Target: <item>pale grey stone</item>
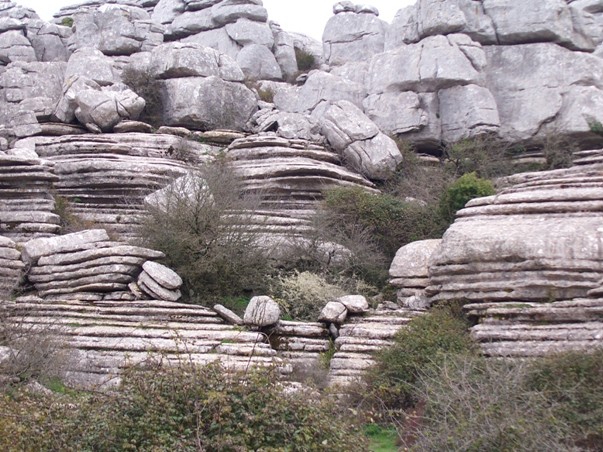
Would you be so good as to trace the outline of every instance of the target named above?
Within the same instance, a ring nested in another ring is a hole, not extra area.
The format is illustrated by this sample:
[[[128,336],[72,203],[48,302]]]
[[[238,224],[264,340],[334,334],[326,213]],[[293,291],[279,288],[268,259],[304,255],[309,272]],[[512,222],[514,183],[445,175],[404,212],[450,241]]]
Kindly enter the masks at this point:
[[[422,107],[421,98],[417,93],[410,91],[399,92],[401,93],[389,92],[379,94],[371,94],[363,102],[364,110],[367,116],[384,132],[390,134],[402,134],[420,131],[428,124],[429,118],[428,112]]]
[[[176,43],[162,44],[151,52],[150,70],[154,77],[160,79],[202,76],[200,77],[216,76],[228,81],[243,81],[244,75],[241,70],[233,60],[213,49],[192,43]]]
[[[68,60],[65,76],[65,80],[68,81],[75,76],[84,76],[102,86],[110,85],[119,81],[119,76],[113,64],[113,61],[99,50],[91,48],[81,48],[74,52]]]
[[[354,314],[358,314],[363,313],[368,311],[369,307],[368,301],[364,296],[360,295],[349,295],[337,298],[335,301],[340,303],[345,306],[349,313]]]
[[[224,27],[201,32],[184,38],[183,37],[182,42],[191,43],[195,43],[218,50],[220,52],[229,56],[230,58],[235,59],[242,48],[229,36]]]
[[[163,287],[172,290],[178,289],[182,286],[183,282],[180,276],[175,272],[169,268],[161,264],[151,261],[147,261],[142,266],[145,272],[156,282]]]
[[[333,104],[328,108],[320,120],[322,127],[322,132],[335,150],[342,153],[348,146],[354,142],[373,138],[380,132],[378,127],[357,107],[348,101],[340,101]]]
[[[244,323],[242,318],[231,310],[227,308],[220,304],[213,305],[214,310],[218,315],[229,323],[235,325],[243,325]]]
[[[108,241],[109,237],[104,229],[97,229],[63,235],[58,237],[34,239],[27,242],[23,245],[22,258],[26,263],[35,264],[42,257],[60,253],[72,252],[80,249],[81,245],[95,242]]]
[[[425,240],[413,242],[400,248],[397,252],[393,260],[389,270],[389,276],[392,278],[404,278],[429,277],[429,263],[430,259],[433,254],[441,244],[441,239],[434,239],[432,240]]]
[[[257,110],[257,101],[254,94],[247,88],[243,84],[225,81],[217,77],[188,77],[180,79],[170,79],[162,82],[162,92],[164,111],[164,120],[166,125],[187,127],[199,130],[208,130],[222,128],[236,130],[244,130],[248,121]]]
[[[376,54],[383,52],[384,47],[387,24],[372,14],[343,13],[331,17],[326,25],[323,36],[323,54],[329,65],[340,65],[352,61],[366,61]]]
[[[333,14],[337,15],[338,14],[346,12],[355,12],[356,8],[356,6],[353,2],[349,1],[345,0],[347,1],[340,1],[334,4],[333,7]]]
[[[292,79],[298,72],[298,68],[293,37],[288,33],[282,30],[280,26],[276,23],[271,21],[270,26],[274,39],[274,45],[273,50],[275,58],[281,69],[284,79]]]
[[[442,138],[445,142],[452,143],[468,138],[485,134],[497,133],[501,125],[496,102],[492,94],[488,89],[474,85],[466,85],[440,90],[438,94],[439,100],[442,129]]]
[[[483,84],[482,66],[474,66],[480,48],[478,43],[471,47],[470,59],[457,43],[459,38],[454,35],[429,37],[416,44],[404,45],[393,50],[377,55],[372,59],[368,78],[369,92],[375,94],[391,91],[413,91],[417,92],[434,91],[456,85],[475,84]]]
[[[273,53],[266,46],[255,44],[251,44],[244,47],[237,56],[236,61],[247,78],[254,80],[282,80],[282,72]]]
[[[214,21],[220,25],[224,25],[235,22],[240,19],[247,19],[259,22],[266,22],[268,19],[268,14],[265,8],[261,4],[242,3],[238,0],[223,0],[223,1],[211,7],[211,9]]]
[[[178,16],[184,12],[185,8],[185,2],[182,0],[160,0],[154,8],[151,17],[152,20],[158,23],[162,24],[167,25],[173,22]]]
[[[181,297],[181,292],[178,290],[170,290],[165,288],[160,285],[144,271],[138,276],[137,283],[140,289],[148,295],[157,299],[162,300],[174,302],[178,301]]]
[[[57,104],[51,117],[59,122],[70,123],[75,120],[75,111],[77,107],[76,97],[80,92],[88,90],[100,91],[101,89],[100,85],[94,81],[84,76],[79,76],[75,75],[66,79],[62,88],[62,95]]]
[[[36,59],[41,62],[60,61],[68,61],[70,53],[61,36],[61,32],[58,26],[39,20],[31,20],[27,22],[27,36],[31,43],[36,55]]]
[[[274,44],[274,39],[273,34],[268,24],[242,18],[233,23],[227,24],[225,27],[226,31],[231,38],[240,45],[244,47],[248,45],[255,44],[261,45],[271,49]]]
[[[10,63],[19,61],[28,62],[36,61],[36,56],[35,51],[30,42],[24,35],[23,31],[15,30],[10,30],[0,34],[0,64],[6,65]]]
[[[341,303],[336,301],[331,301],[333,302],[328,302],[322,310],[319,316],[319,320],[324,322],[333,323],[339,325],[343,323],[347,317],[348,311],[345,305]]]
[[[383,133],[380,133],[372,138],[367,140],[354,142],[345,149],[343,154],[347,161],[350,162],[351,166],[371,180],[386,180],[392,176],[403,159],[401,154],[395,142]]]
[[[264,327],[276,324],[280,318],[280,308],[278,304],[268,296],[256,296],[251,299],[245,311],[243,320],[246,325],[260,327]]]
[[[46,63],[32,62],[30,63],[20,62],[10,64],[0,76],[0,92],[5,101],[13,103],[19,103],[27,99],[36,98],[49,98],[51,102],[56,103],[60,98],[62,94],[62,86],[65,73],[65,63]]]
[[[171,24],[168,31],[169,34],[177,38],[181,38],[205,31],[211,30],[219,27],[218,23],[215,23],[210,9],[202,9],[202,10],[191,12],[188,11],[176,17]]]

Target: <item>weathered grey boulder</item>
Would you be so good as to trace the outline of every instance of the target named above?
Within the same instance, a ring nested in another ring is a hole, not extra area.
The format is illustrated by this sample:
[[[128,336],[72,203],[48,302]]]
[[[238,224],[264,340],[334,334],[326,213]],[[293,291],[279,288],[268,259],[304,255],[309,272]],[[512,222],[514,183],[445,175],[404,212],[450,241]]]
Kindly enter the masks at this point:
[[[23,30],[8,30],[0,34],[0,64],[5,65],[10,63],[19,61],[28,62],[37,61],[35,51],[30,42],[24,35]]]
[[[56,237],[34,239],[27,242],[23,245],[22,254],[23,261],[29,264],[33,264],[37,263],[40,257],[47,256],[59,253],[72,252],[81,249],[82,245],[90,243],[108,241],[109,237],[104,229],[98,229],[68,234]]]
[[[240,17],[236,22],[225,25],[225,29],[229,36],[239,45],[244,47],[248,45],[255,44],[264,46],[268,48],[272,48],[274,44],[274,37],[272,31],[267,23],[254,21]]]
[[[169,289],[163,286],[148,273],[146,271],[142,271],[138,277],[137,284],[141,291],[145,293],[149,296],[155,299],[176,302],[181,298],[181,292],[177,289]]]
[[[335,301],[340,303],[345,306],[349,313],[354,314],[358,314],[363,313],[368,311],[369,307],[368,302],[364,296],[360,295],[346,295],[348,296],[338,297]]]
[[[397,166],[403,159],[394,141],[380,132],[379,128],[358,108],[350,102],[340,101],[331,105],[320,119],[322,126],[322,131],[328,141],[335,150],[343,154],[347,161],[357,170],[371,179],[387,179],[395,170]]]
[[[580,25],[581,14],[579,10],[574,9],[577,21],[575,23],[572,11],[565,0],[544,0],[538,3],[526,2],[519,0],[484,0],[483,4],[486,13],[492,19],[497,35],[500,44],[521,44],[535,42],[554,42],[573,49],[582,50],[593,50],[596,44],[585,35],[584,31],[575,25]]]
[[[244,81],[244,74],[235,62],[227,56],[213,49],[198,44],[177,42],[160,45],[152,51],[149,70],[154,77],[160,79],[187,77],[203,77],[216,76],[228,81]]]
[[[603,59],[581,52],[574,52],[554,44],[545,43],[508,46],[490,46],[485,48],[488,64],[485,70],[488,78],[488,87],[494,96],[498,107],[501,124],[500,135],[510,142],[526,141],[550,133],[558,135],[582,138],[590,134],[590,124],[594,121],[603,121],[601,113],[592,103],[598,99],[603,88]]]
[[[339,325],[343,323],[347,317],[348,311],[345,305],[340,302],[336,301],[332,301],[327,303],[321,312],[319,316],[319,321],[338,324]]]
[[[312,71],[303,86],[281,90],[276,90],[274,98],[274,104],[281,110],[299,113],[308,113],[312,111],[321,104],[328,105],[329,102],[335,102],[343,100],[349,101],[358,107],[362,107],[362,102],[366,95],[366,88],[362,85],[322,71]]]
[[[62,94],[51,116],[54,120],[65,123],[72,123],[75,119],[75,111],[77,108],[76,97],[80,92],[88,90],[100,91],[101,87],[99,84],[84,76],[79,76],[75,75],[66,79],[62,88]]]
[[[281,69],[284,79],[291,79],[298,71],[298,67],[295,50],[294,38],[288,33],[282,30],[282,28],[277,23],[270,21],[270,27],[274,40],[274,45],[273,50],[275,58]]]
[[[310,116],[297,113],[282,112],[272,107],[260,110],[252,117],[251,121],[253,125],[252,129],[255,133],[270,132],[275,132],[278,136],[289,139],[300,139],[315,142],[320,142],[325,139],[321,134],[321,127],[319,123]]]
[[[174,19],[184,12],[186,5],[183,0],[159,0],[155,6],[152,13],[151,18],[154,22],[161,24],[167,25],[174,21]]]
[[[280,308],[278,304],[268,296],[256,296],[251,299],[245,311],[243,320],[246,325],[258,327],[264,327],[276,324],[280,318]]]
[[[227,55],[235,60],[242,47],[235,42],[228,34],[223,26],[222,27],[200,32],[186,37],[181,40],[181,42],[194,43],[215,49],[222,53]]]
[[[280,80],[283,78],[281,69],[274,55],[266,46],[257,44],[251,44],[244,47],[238,54],[236,60],[241,69],[247,78],[255,80]]]
[[[425,240],[409,243],[398,250],[393,260],[389,270],[389,274],[391,279],[408,278],[428,278],[429,274],[429,262],[432,255],[441,244],[441,239],[434,239],[432,240]]]
[[[144,108],[146,102],[123,84],[116,84],[109,87],[103,87],[99,90],[91,89],[86,89],[78,92],[75,96],[74,100],[76,107],[74,114],[80,123],[93,132],[108,132],[112,131],[114,126],[123,120],[137,119]]]
[[[390,134],[405,134],[411,132],[417,132],[427,126],[429,118],[427,109],[422,104],[420,95],[411,91],[397,92],[388,92],[380,94],[371,94],[363,102],[364,111],[368,117],[384,132]]]
[[[236,130],[245,130],[247,122],[257,110],[257,101],[255,96],[244,84],[225,81],[215,76],[208,77],[190,77],[178,79],[170,79],[162,82],[163,116],[166,125],[187,127],[198,130],[206,130],[222,128]]]
[[[213,20],[211,9],[203,9],[196,11],[188,11],[175,17],[168,29],[167,33],[172,36],[177,38],[181,38],[205,31],[220,27]]]
[[[266,10],[262,5],[261,1],[259,2],[252,0],[243,1],[239,0],[223,0],[223,1],[211,7],[213,19],[218,25],[224,25],[235,22],[240,19],[247,19],[258,22],[266,22],[268,19],[268,14]]]
[[[497,133],[501,125],[497,104],[491,92],[486,88],[475,85],[467,85],[443,89],[438,92],[439,104],[439,114],[441,119],[442,137],[443,142],[453,143],[463,139],[485,134]]]
[[[14,136],[18,138],[31,136],[40,133],[42,129],[37,119],[36,114],[33,110],[22,109],[19,104],[0,102],[0,129],[3,135]]]
[[[74,52],[69,59],[66,70],[65,79],[67,81],[74,76],[84,76],[102,86],[108,86],[121,80],[112,60],[97,49],[89,48],[81,48]]]
[[[5,296],[15,289],[17,288],[20,279],[25,266],[23,262],[20,260],[21,254],[17,247],[15,242],[6,237],[0,236],[0,296]]]
[[[28,63],[19,62],[10,64],[0,76],[0,98],[8,102],[19,104],[26,110],[33,110],[39,119],[48,119],[56,104],[62,96],[62,87],[65,70],[65,63],[52,62],[44,63],[34,62]]]
[[[457,85],[475,84],[479,85],[483,84],[484,78],[482,73],[487,60],[480,45],[464,35],[450,35],[429,37],[416,44],[404,45],[393,50],[377,55],[372,59],[368,77],[369,92],[376,94],[393,91],[412,91],[419,92],[432,91]]]
[[[136,52],[150,50],[163,42],[163,27],[151,21],[149,14],[141,8],[126,5],[106,4],[97,10],[75,15],[75,32],[70,39],[70,46],[73,50],[88,47],[97,49],[106,55],[130,55]]]
[[[323,36],[324,56],[329,65],[340,65],[352,61],[366,61],[376,54],[383,52],[387,23],[383,21],[373,14],[350,12],[343,12],[331,17],[326,25]]]
[[[235,325],[243,325],[244,323],[242,318],[234,312],[220,304],[215,304],[213,308],[219,316],[229,323]]]
[[[142,266],[144,270],[152,279],[165,288],[174,290],[178,289],[182,286],[183,282],[180,276],[176,272],[165,266],[156,262],[151,261],[147,261]]]
[[[64,41],[63,37],[67,28],[52,24],[39,20],[31,20],[27,22],[27,36],[31,43],[34,49],[37,60],[42,62],[57,61],[68,61],[70,53]]]

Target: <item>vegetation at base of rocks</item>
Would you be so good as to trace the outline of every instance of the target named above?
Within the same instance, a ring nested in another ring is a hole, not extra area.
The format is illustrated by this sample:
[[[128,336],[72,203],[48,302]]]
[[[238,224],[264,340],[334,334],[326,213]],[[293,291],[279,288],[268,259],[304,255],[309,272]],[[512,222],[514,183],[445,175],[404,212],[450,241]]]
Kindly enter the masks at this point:
[[[145,100],[145,107],[139,119],[155,127],[163,125],[162,117],[163,113],[163,101],[161,95],[161,82],[157,80],[149,69],[139,69],[128,65],[122,72],[122,81],[134,92]]]
[[[419,402],[418,384],[423,371],[428,367],[439,364],[452,355],[474,353],[474,346],[468,334],[469,324],[462,314],[460,305],[450,305],[446,306],[438,306],[428,313],[412,320],[407,328],[400,330],[394,338],[394,345],[378,353],[376,357],[376,365],[367,373],[364,400],[369,406],[378,407],[386,412],[399,410],[411,407]]]
[[[51,324],[35,324],[27,322],[22,318],[14,317],[8,308],[0,306],[0,347],[6,347],[4,352],[0,354],[0,375],[12,383],[26,383],[34,380],[44,384],[50,384],[64,376],[64,372],[70,362],[70,355],[61,337],[63,330],[62,326]]]
[[[589,128],[591,132],[596,134],[599,135],[603,135],[603,123],[597,120],[592,120],[587,124],[589,124]]]
[[[62,26],[71,27],[74,25],[74,19],[71,17],[65,17],[61,19],[61,24]]]
[[[322,308],[330,301],[341,296],[346,295],[346,291],[334,284],[329,283],[325,277],[308,271],[300,272],[295,270],[293,273],[276,276],[271,283],[270,292],[285,314],[291,318],[297,320],[317,321]]]
[[[449,222],[452,222],[457,212],[465,206],[467,202],[475,198],[490,196],[496,193],[493,183],[488,180],[479,178],[475,173],[466,173],[450,185],[445,191],[440,201],[440,210],[442,217]]]
[[[565,139],[557,135],[549,135],[544,138],[542,146],[546,164],[544,168],[546,170],[551,170],[571,167],[573,163],[573,153],[578,150],[578,149],[574,141],[567,139]]]
[[[140,234],[146,246],[166,253],[165,263],[182,277],[184,284],[183,288],[188,298],[206,303],[217,301],[226,296],[240,296],[265,289],[271,271],[271,265],[260,242],[260,234],[250,229],[254,222],[259,203],[257,198],[242,193],[240,181],[226,160],[218,159],[213,163],[203,165],[196,171],[170,185],[158,205],[148,205]]]
[[[275,94],[273,89],[269,88],[264,88],[266,89],[258,89],[258,95],[261,101],[263,101],[269,103],[273,103]]]
[[[287,390],[279,380],[277,370],[254,369],[246,373],[229,374],[219,363],[198,367],[182,364],[176,368],[152,364],[127,370],[120,387],[112,392],[77,397],[53,396],[37,396],[21,391],[0,395],[0,446],[1,450],[39,451],[62,450],[164,450],[197,451],[281,450],[296,451],[366,450],[368,446],[360,428],[342,415],[337,403],[326,396],[319,397],[316,392],[303,389]]]
[[[314,55],[302,49],[295,47],[295,53],[298,69],[301,72],[308,72],[314,69],[318,69],[318,64]]]

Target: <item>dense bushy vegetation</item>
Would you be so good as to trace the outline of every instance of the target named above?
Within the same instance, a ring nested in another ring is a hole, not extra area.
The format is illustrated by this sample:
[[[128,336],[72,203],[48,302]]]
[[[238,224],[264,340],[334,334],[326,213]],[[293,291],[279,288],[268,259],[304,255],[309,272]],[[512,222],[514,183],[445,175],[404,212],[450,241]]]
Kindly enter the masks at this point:
[[[276,371],[256,369],[244,374],[230,374],[219,364],[197,367],[184,364],[176,367],[163,366],[158,363],[145,368],[133,368],[125,373],[120,387],[114,393],[53,396],[32,395],[22,390],[7,392],[0,397],[0,449],[8,451],[50,451],[57,450],[98,451],[121,450],[162,451],[241,451],[256,450],[273,451],[366,450],[366,440],[355,424],[341,415],[330,397],[320,397],[307,390],[286,390],[279,380]]]
[[[260,242],[260,236],[249,229],[258,206],[257,198],[242,195],[239,181],[226,161],[219,160],[215,163],[206,165],[186,177],[179,179],[166,190],[156,203],[147,206],[147,212],[141,232],[147,246],[162,251],[166,254],[166,264],[172,268],[183,278],[185,291],[189,299],[195,299],[206,302],[217,297],[236,296],[264,288],[272,269]]]

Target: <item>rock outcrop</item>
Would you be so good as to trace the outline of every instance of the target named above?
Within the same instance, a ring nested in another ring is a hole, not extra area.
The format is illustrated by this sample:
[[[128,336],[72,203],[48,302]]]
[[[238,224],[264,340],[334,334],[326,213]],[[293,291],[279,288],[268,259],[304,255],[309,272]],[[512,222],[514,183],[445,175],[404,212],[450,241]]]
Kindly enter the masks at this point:
[[[18,287],[25,265],[21,260],[21,253],[17,248],[15,242],[6,237],[0,236],[0,297],[7,297],[12,291]]]

